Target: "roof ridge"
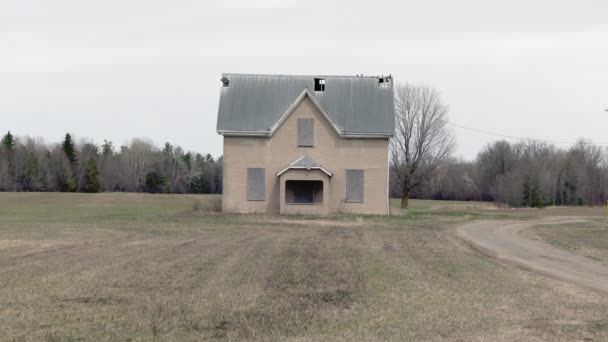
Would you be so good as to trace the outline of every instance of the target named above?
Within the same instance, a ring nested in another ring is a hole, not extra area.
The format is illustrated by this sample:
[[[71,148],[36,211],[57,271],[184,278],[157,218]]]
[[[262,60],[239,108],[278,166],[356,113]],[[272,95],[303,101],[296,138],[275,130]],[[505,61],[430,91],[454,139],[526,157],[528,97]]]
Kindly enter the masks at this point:
[[[318,74],[275,74],[253,73],[222,73],[222,76],[228,75],[245,76],[270,76],[275,77],[279,76],[286,77],[334,77],[339,78],[337,77],[344,78],[374,78],[387,77],[391,75],[340,75]]]

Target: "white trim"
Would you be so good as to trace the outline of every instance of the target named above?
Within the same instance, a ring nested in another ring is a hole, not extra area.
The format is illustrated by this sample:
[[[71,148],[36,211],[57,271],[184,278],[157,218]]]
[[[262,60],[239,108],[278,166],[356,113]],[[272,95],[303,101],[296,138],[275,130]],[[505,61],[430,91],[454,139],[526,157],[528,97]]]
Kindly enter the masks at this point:
[[[270,132],[266,131],[244,131],[224,130],[217,130],[218,134],[226,136],[253,136],[264,137],[268,137],[270,136]]]
[[[344,130],[335,123],[328,113],[323,109],[321,105],[313,94],[306,87],[303,91],[290,106],[287,110],[279,119],[270,129],[270,136],[272,136],[284,122],[303,100],[307,96],[311,101],[328,121],[334,129],[338,135],[342,135]]]
[[[390,145],[391,141],[387,142],[389,143],[387,155],[387,173],[386,186],[387,192],[386,190],[387,206],[387,215],[391,216],[389,215],[391,214],[390,209],[390,161],[390,151],[391,147]]]
[[[342,133],[344,134],[340,134],[341,138],[349,139],[358,138],[390,138],[395,134],[385,133]]]
[[[305,170],[320,170],[332,178],[333,174],[323,167],[313,167],[295,166],[291,166],[291,165],[277,173],[277,177],[279,177],[283,174],[290,170],[294,169]]]

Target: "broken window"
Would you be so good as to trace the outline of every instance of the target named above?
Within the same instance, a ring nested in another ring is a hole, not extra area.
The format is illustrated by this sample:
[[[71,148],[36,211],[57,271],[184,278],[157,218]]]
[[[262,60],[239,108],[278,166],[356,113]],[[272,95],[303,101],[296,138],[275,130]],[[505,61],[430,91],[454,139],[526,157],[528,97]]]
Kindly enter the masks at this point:
[[[388,86],[390,83],[392,77],[390,76],[386,76],[388,77],[381,76],[383,77],[379,77],[378,80],[379,86]]]
[[[265,201],[265,168],[247,168],[247,201]]]
[[[346,202],[357,203],[362,203],[364,199],[364,170],[356,169],[346,169]]]
[[[315,81],[314,90],[317,91],[321,91],[321,92],[325,90],[325,79],[323,78],[315,78],[314,81]]]
[[[297,134],[298,142],[298,147],[312,147],[314,144],[314,123],[313,119],[303,118],[298,120]]]

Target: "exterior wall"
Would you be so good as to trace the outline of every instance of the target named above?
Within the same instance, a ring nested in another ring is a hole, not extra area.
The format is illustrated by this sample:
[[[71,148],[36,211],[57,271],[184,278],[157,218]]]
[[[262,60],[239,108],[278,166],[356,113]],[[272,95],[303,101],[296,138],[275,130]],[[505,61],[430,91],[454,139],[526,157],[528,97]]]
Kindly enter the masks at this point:
[[[248,213],[280,213],[280,182],[276,174],[302,155],[307,155],[316,160],[334,174],[324,189],[329,189],[329,194],[325,197],[330,214],[339,212],[354,213],[388,214],[388,139],[342,139],[310,100],[306,96],[271,138],[249,137],[224,137],[224,165],[223,210],[227,212]],[[345,169],[365,169],[364,203],[345,203],[346,184]],[[247,201],[247,168],[254,167],[265,168],[266,186],[266,201]],[[297,147],[297,118],[314,118],[314,147]]]
[[[281,214],[292,214],[315,215],[325,215],[329,214],[330,200],[329,185],[330,179],[326,174],[318,170],[312,170],[308,171],[304,170],[291,170],[281,175],[279,181],[280,185],[279,192],[280,190],[279,205]],[[287,204],[285,200],[286,193],[285,189],[287,180],[317,180],[323,182],[323,202],[320,204]]]

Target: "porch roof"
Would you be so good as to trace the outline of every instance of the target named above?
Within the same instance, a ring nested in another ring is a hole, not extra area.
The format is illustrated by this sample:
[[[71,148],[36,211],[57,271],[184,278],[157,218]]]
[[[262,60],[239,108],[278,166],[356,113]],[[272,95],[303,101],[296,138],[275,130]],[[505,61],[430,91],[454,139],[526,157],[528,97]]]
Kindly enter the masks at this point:
[[[306,155],[302,156],[291,163],[285,168],[276,174],[280,176],[286,172],[293,169],[313,170],[320,170],[330,177],[334,174],[324,167],[318,162]]]

